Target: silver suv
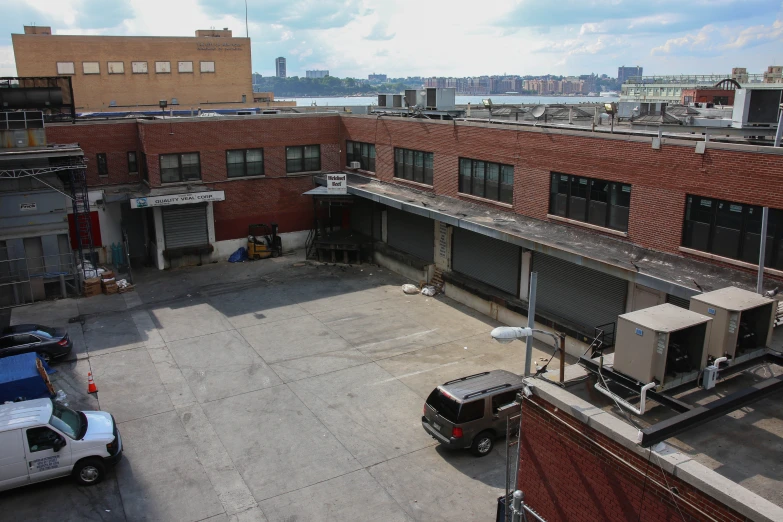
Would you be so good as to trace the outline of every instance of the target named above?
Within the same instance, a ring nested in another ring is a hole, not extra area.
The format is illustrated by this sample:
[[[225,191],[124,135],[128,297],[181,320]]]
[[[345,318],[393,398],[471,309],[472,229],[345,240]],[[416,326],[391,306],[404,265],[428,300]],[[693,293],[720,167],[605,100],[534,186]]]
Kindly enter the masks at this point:
[[[470,448],[474,455],[481,457],[490,453],[494,445],[494,439],[506,433],[506,420],[509,415],[519,411],[519,405],[515,403],[516,395],[524,386],[523,377],[504,370],[495,370],[465,377],[447,382],[434,389],[425,402],[422,420],[423,427],[433,438],[448,448]]]

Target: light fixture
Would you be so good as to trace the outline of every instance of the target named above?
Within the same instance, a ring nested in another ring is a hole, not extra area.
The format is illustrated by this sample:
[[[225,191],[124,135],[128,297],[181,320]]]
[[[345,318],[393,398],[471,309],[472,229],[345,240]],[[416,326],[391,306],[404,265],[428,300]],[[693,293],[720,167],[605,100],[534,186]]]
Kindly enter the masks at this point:
[[[167,100],[163,99],[159,101],[159,106],[161,109],[165,109],[166,108],[168,104]]]
[[[523,338],[533,335],[533,329],[526,327],[497,327],[491,331],[491,337],[500,343],[505,344],[509,343],[516,339]]]

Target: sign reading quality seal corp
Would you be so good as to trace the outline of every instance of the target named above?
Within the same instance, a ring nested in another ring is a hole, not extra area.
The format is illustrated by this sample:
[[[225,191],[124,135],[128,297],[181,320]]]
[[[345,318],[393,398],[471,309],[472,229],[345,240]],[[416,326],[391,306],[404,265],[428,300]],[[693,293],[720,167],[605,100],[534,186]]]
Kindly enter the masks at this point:
[[[130,205],[132,209],[160,206],[179,205],[218,201],[225,201],[225,191],[208,191],[206,192],[201,192],[185,194],[178,194],[159,196],[152,196],[135,198],[130,200]]]

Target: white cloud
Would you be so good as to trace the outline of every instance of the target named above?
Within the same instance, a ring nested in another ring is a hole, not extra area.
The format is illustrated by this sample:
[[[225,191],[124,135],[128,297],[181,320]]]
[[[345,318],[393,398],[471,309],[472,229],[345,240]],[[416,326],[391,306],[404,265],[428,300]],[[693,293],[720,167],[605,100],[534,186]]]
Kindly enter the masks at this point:
[[[759,25],[743,28],[730,28],[725,26],[718,28],[712,25],[703,26],[696,34],[686,34],[680,37],[669,39],[662,45],[652,48],[651,55],[658,55],[713,53],[741,50],[772,42],[783,41],[783,21],[777,19],[770,25]]]

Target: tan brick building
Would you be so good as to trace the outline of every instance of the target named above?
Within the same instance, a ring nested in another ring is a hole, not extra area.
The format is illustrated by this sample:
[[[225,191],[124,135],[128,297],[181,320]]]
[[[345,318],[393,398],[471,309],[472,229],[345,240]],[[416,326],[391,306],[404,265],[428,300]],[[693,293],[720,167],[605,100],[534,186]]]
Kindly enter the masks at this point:
[[[233,37],[230,30],[198,30],[195,37],[164,37],[53,35],[50,28],[25,26],[25,34],[12,34],[18,76],[71,76],[77,111],[157,110],[161,100],[166,100],[169,108],[187,110],[199,108],[203,110],[294,105],[294,102],[275,102],[272,93],[253,93],[250,38]]]

